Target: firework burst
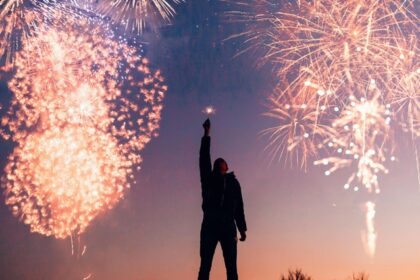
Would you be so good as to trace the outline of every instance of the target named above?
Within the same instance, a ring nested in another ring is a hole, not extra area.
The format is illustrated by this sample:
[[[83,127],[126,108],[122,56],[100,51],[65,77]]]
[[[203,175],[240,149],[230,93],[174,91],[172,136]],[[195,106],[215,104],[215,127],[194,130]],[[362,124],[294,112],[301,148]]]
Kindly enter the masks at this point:
[[[357,192],[359,189],[358,182],[369,191],[379,193],[378,175],[380,172],[384,173],[388,173],[388,169],[384,165],[386,161],[392,159],[391,155],[387,156],[387,152],[392,152],[391,147],[387,150],[390,139],[390,126],[391,118],[390,105],[382,105],[380,98],[382,97],[372,81],[369,86],[369,90],[373,93],[359,99],[352,95],[349,98],[340,115],[333,121],[332,126],[335,132],[331,137],[326,139],[326,143],[329,149],[333,150],[333,155],[320,160],[315,161],[315,165],[332,165],[324,174],[328,176],[334,172],[342,168],[354,166],[356,171],[351,175],[344,186],[345,189],[353,188]]]
[[[325,124],[324,119],[326,117],[328,106],[319,101],[317,92],[320,90],[317,86],[307,84],[303,85],[303,89],[298,91],[300,95],[294,96],[290,93],[281,92],[278,96],[271,97],[268,104],[269,110],[265,115],[276,120],[278,124],[262,131],[262,135],[268,135],[269,141],[266,149],[271,151],[272,159],[283,159],[292,166],[296,165],[306,169],[307,163],[311,156],[316,155],[323,139],[333,132],[328,124]]]
[[[227,12],[229,20],[246,23],[247,30],[231,37],[244,37],[245,50],[259,50],[260,62],[272,64],[278,83],[275,91],[269,98],[268,115],[278,123],[262,132],[269,138],[267,148],[272,156],[306,169],[307,162],[312,159],[316,165],[328,166],[324,174],[328,176],[336,171],[349,168],[351,173],[343,188],[358,191],[365,188],[368,192],[379,193],[379,175],[388,173],[389,162],[395,160],[393,132],[401,128],[411,134],[420,175],[420,167],[416,143],[420,125],[418,26],[420,22],[414,1],[382,0],[355,1],[339,0],[289,1],[282,3],[266,0],[257,1],[247,4],[243,1],[226,0],[231,6],[242,10]],[[375,204],[368,201],[366,215],[368,232],[364,237],[368,254],[373,256],[375,250],[376,234],[373,224]]]
[[[94,10],[103,15],[111,18],[115,22],[124,26],[126,30],[137,32],[141,32],[148,26],[154,27],[158,26],[162,23],[170,23],[171,19],[176,13],[174,6],[184,1],[182,0],[101,0],[96,4],[94,4]]]
[[[418,23],[416,15],[412,11],[413,1],[381,0],[357,1],[328,0],[310,1],[290,1],[286,3],[279,3],[275,1],[262,0],[247,4],[242,1],[226,0],[233,9],[239,9],[227,12],[228,20],[233,21],[246,22],[248,29],[231,37],[244,37],[245,50],[252,49],[263,50],[262,61],[274,64],[280,76],[294,72],[294,80],[300,67],[311,67],[313,62],[321,64],[326,63],[339,78],[354,79],[352,69],[357,68],[358,73],[362,69],[371,70],[371,66],[377,66],[390,59],[390,51],[396,48],[398,43],[390,39],[390,33],[402,34],[415,31]]]
[[[6,195],[6,204],[12,208],[13,214],[29,225],[32,231],[61,238],[82,233],[95,217],[114,206],[123,196],[133,177],[132,169],[141,163],[141,151],[153,136],[157,136],[163,99],[166,90],[161,73],[151,69],[146,58],[139,56],[137,51],[123,42],[115,40],[107,30],[86,19],[66,18],[66,24],[53,28],[40,28],[23,46],[16,58],[16,73],[8,85],[14,95],[8,114],[2,118],[3,136],[11,138],[17,146],[10,156],[3,182]]]
[[[304,108],[313,110],[313,115],[300,109],[300,113],[312,119],[311,115],[316,116],[312,122],[315,127],[336,123],[337,113],[347,106],[349,95],[359,101],[375,99],[380,105],[388,110],[397,106],[402,120],[410,119],[409,125],[412,131],[417,129],[418,112],[417,107],[418,84],[417,75],[418,71],[417,28],[419,21],[412,1],[381,0],[357,1],[326,0],[314,1],[296,1],[280,4],[265,0],[250,4],[245,4],[241,1],[226,1],[247,8],[244,12],[232,11],[228,13],[229,18],[247,22],[249,27],[248,33],[242,33],[237,36],[248,36],[245,40],[247,46],[263,49],[263,61],[273,64],[278,80],[279,95],[278,90],[271,96],[268,116],[276,118],[284,129],[283,122],[291,124],[300,116],[283,110],[286,104],[289,108],[300,108],[302,99],[312,100],[313,105]],[[307,158],[319,156],[319,140],[311,143],[316,137],[308,137],[305,145],[290,145],[291,141],[279,136],[279,130],[271,128],[263,132],[270,134],[269,148],[275,147],[272,151],[288,157],[287,153],[293,153],[293,158],[302,160],[300,167],[306,166]],[[367,87],[375,87],[380,93],[380,97],[366,96],[366,77],[375,82]],[[328,143],[331,133],[321,133]],[[302,156],[296,157],[296,153],[299,149]],[[294,132],[293,124],[289,131]],[[273,106],[278,113],[273,113]]]
[[[388,9],[386,14],[383,7],[389,7],[390,3],[385,4],[381,1],[368,1],[363,4],[359,1],[318,1],[311,3],[302,0],[300,5],[289,7],[290,11],[280,11],[272,20],[273,28],[269,29],[269,34],[271,38],[270,48],[265,58],[271,61],[279,61],[278,73],[281,77],[285,75],[292,79],[300,80],[299,70],[303,67],[311,68],[314,63],[328,66],[323,68],[339,80],[355,83],[364,75],[368,75],[375,79],[379,82],[385,67],[388,62],[396,59],[392,55],[397,47],[397,42],[391,39],[393,34],[408,24],[407,14],[398,9]],[[294,71],[299,74],[290,75]]]
[[[108,134],[98,133],[93,129],[76,126],[65,126],[67,127],[46,130],[41,133],[35,133],[28,135],[23,143],[17,147],[9,158],[9,163],[4,170],[7,174],[4,180],[6,184],[6,204],[11,206],[12,213],[21,219],[23,223],[29,225],[32,232],[37,232],[49,236],[60,238],[68,237],[72,233],[82,234],[93,219],[107,208],[111,208],[122,198],[123,192],[127,185],[126,178],[130,164],[118,151],[118,142]]]

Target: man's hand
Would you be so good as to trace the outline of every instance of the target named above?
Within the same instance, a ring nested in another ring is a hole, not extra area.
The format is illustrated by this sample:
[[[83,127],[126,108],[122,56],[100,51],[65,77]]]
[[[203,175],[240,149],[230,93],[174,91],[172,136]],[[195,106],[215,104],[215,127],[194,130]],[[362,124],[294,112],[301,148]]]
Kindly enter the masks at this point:
[[[247,236],[246,237],[246,232],[245,231],[241,231],[240,234],[240,239],[238,239],[242,242],[246,240]]]
[[[211,123],[210,122],[209,117],[203,124],[204,131],[204,135],[207,136],[209,136],[210,132]]]

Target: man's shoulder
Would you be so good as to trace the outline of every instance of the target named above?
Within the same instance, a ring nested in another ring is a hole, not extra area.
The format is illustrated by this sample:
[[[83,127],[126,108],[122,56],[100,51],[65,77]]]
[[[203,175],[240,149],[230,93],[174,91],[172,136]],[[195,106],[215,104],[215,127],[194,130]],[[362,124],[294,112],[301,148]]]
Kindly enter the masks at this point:
[[[235,176],[234,172],[230,172],[226,174],[226,177],[230,179],[236,179],[236,174]]]
[[[226,174],[226,178],[231,182],[234,183],[239,186],[239,182],[235,174],[233,173],[235,172],[231,172]]]

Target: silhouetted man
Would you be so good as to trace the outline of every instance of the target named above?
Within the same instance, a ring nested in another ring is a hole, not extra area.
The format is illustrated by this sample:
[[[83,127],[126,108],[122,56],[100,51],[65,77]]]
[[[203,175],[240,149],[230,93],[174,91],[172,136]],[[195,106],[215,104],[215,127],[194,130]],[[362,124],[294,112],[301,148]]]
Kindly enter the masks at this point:
[[[245,241],[247,228],[244,214],[244,210],[240,184],[233,173],[227,173],[228,166],[225,160],[221,158],[216,159],[212,171],[210,153],[210,120],[208,119],[203,123],[204,133],[201,142],[199,163],[201,180],[202,196],[203,200],[202,207],[204,213],[201,231],[200,252],[201,262],[198,280],[208,280],[209,278],[214,253],[218,242],[220,242],[222,248],[227,274],[227,280],[238,280],[237,267],[237,227],[240,233],[240,241]]]

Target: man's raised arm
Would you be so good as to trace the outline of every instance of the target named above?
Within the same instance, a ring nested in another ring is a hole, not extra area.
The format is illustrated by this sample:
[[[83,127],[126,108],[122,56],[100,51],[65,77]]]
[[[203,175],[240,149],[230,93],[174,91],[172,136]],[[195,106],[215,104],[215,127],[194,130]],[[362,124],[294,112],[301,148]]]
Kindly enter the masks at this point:
[[[207,119],[203,124],[204,131],[204,135],[201,140],[201,143],[199,159],[200,174],[201,182],[202,184],[207,183],[210,177],[211,173],[211,168],[210,147],[210,128],[211,124],[209,119]]]

